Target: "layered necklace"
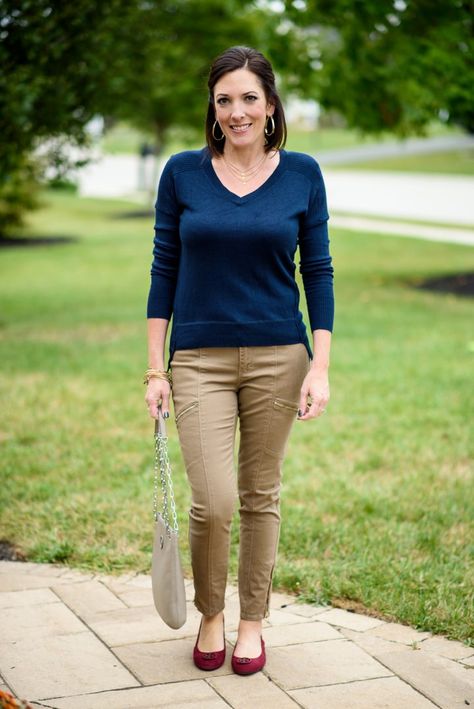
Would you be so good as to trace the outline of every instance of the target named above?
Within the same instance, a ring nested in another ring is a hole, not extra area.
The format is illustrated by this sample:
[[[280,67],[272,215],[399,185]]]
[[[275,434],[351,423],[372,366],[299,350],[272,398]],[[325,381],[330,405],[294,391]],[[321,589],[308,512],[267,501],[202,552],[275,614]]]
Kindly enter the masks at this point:
[[[265,152],[263,156],[253,167],[243,171],[239,168],[231,163],[222,155],[223,160],[229,172],[241,182],[245,184],[255,177],[260,170],[263,166],[267,156]]]

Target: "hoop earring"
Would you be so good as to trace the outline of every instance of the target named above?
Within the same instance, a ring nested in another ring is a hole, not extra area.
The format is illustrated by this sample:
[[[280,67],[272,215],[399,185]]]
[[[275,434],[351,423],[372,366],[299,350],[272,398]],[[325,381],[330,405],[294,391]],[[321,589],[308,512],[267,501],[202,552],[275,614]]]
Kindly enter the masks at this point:
[[[273,115],[267,117],[267,120],[265,125],[264,132],[266,136],[272,136],[275,132],[275,124],[274,120]],[[271,131],[267,131],[268,125],[268,121],[271,120],[272,127]]]
[[[219,141],[223,140],[225,137],[221,128],[221,132],[222,134],[220,138],[218,138],[215,134],[215,129],[216,125],[219,125],[217,120],[216,120],[213,125],[212,130],[212,135],[214,139],[214,140]]]

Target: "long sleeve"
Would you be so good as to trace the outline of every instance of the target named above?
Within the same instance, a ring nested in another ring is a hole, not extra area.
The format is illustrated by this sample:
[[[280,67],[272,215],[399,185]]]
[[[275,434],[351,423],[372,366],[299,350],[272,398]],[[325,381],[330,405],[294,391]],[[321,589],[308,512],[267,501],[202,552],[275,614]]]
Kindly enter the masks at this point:
[[[205,347],[237,347],[303,343],[311,359],[312,352],[303,315],[299,307],[302,297],[295,276],[295,249],[299,247],[300,267],[312,329],[332,330],[334,313],[333,276],[327,228],[328,217],[323,179],[317,162],[310,155],[281,149],[278,166],[259,188],[242,197],[225,188],[215,172],[208,146],[200,150],[187,150],[173,155],[166,163],[159,183],[156,203],[155,234],[147,317],[171,320],[169,348],[171,363],[175,351]]]
[[[300,227],[299,235],[300,267],[307,304],[311,330],[320,329],[333,330],[334,318],[334,294],[333,287],[334,271],[330,254],[327,222],[329,218],[324,181],[318,164],[314,160],[314,175],[309,206]]]
[[[160,179],[155,207],[155,215],[153,259],[151,269],[151,282],[147,306],[147,318],[164,318],[169,320],[172,314],[176,287],[180,255],[179,221],[180,211],[176,195],[173,174],[173,158],[170,158],[165,166]]]

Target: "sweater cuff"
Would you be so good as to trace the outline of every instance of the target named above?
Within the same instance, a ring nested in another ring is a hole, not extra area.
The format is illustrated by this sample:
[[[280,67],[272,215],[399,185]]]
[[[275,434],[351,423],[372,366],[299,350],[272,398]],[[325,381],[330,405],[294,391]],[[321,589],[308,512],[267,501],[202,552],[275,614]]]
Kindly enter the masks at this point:
[[[329,295],[325,296],[319,296],[316,304],[309,313],[309,315],[311,330],[322,329],[333,331],[334,321],[334,297]]]

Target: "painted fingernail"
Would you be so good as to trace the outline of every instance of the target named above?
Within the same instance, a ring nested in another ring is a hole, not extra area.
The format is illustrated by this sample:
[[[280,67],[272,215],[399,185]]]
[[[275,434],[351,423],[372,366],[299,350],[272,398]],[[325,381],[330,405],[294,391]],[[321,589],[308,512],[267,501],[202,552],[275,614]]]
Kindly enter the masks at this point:
[[[164,412],[163,414],[163,418],[165,419],[169,418],[169,412]]]
[[[300,418],[303,414],[303,413],[299,408],[298,410],[298,415]]]

